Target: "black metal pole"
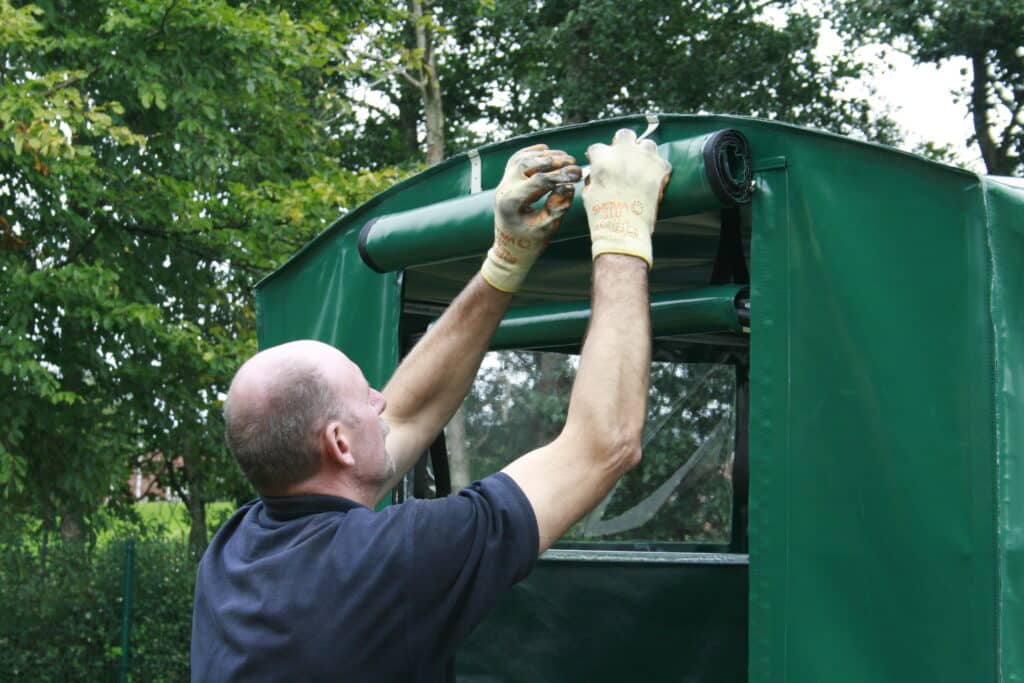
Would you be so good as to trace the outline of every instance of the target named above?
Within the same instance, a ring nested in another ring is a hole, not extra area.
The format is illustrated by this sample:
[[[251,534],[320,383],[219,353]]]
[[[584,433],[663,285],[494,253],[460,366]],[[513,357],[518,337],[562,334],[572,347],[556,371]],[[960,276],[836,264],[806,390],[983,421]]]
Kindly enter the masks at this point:
[[[121,654],[119,676],[119,683],[127,683],[130,666],[131,654],[130,650],[131,620],[133,605],[133,593],[135,554],[135,541],[130,539],[125,542],[125,555],[123,579],[123,600],[121,642]]]

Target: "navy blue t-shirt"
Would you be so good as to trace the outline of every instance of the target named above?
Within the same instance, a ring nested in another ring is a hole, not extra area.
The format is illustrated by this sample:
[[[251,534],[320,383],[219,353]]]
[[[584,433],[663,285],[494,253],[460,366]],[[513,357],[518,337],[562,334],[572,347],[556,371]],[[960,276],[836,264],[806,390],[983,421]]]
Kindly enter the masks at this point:
[[[537,559],[539,541],[536,519],[528,500],[513,479],[499,472],[445,499],[413,500],[375,512],[351,500],[329,496],[267,497],[244,506],[217,532],[200,564],[196,586],[191,651],[192,680],[220,683],[231,681],[306,681],[430,682],[454,680],[454,651],[510,587],[528,574]]]

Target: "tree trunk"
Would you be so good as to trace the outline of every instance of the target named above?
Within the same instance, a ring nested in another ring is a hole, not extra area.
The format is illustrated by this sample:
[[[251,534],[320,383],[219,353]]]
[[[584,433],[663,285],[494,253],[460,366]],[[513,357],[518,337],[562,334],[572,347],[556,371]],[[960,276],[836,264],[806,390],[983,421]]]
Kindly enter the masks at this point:
[[[559,354],[542,352],[533,352],[534,364],[537,379],[534,390],[536,395],[554,397],[559,391],[559,379],[562,374],[564,362]],[[554,439],[561,429],[561,420],[552,420],[552,415],[538,415],[538,422],[536,426],[538,443],[546,443]]]
[[[443,160],[445,156],[444,114],[441,89],[437,74],[435,55],[432,35],[427,25],[429,17],[429,7],[425,7],[422,0],[408,0],[408,7],[415,36],[416,49],[420,52],[421,60],[419,71],[419,86],[423,106],[426,129],[426,140],[427,146],[426,159],[428,164],[433,165]]]
[[[1011,175],[1015,169],[1015,162],[993,141],[990,125],[989,115],[990,111],[988,63],[984,52],[976,52],[971,55],[972,72],[971,110],[975,134],[987,172],[996,175]]]
[[[195,558],[200,558],[204,553],[208,543],[205,501],[200,495],[192,494],[188,500],[188,507],[190,518],[189,545],[190,551]]]
[[[581,48],[569,51],[566,57],[565,68],[565,83],[583,83],[587,81],[588,75],[596,66],[590,62],[590,57],[587,50]],[[566,93],[562,107],[563,125],[577,124],[586,122],[596,117],[597,112],[589,111],[592,107],[586,106],[580,99],[581,95],[570,91]],[[591,32],[588,24],[574,23],[571,39],[574,45],[586,46],[591,37]]]
[[[451,487],[453,492],[460,490],[471,483],[470,453],[468,454],[465,417],[461,407],[453,416],[446,428],[445,440],[448,452]]]
[[[189,538],[189,549],[195,559],[201,558],[208,544],[205,494],[202,476],[192,459],[192,455],[183,455],[182,460],[185,480],[188,488],[188,496],[182,496],[188,509],[190,521]]]
[[[418,134],[420,119],[420,97],[417,90],[403,80],[398,83],[399,92],[397,104],[399,113],[397,121],[399,138],[407,159],[418,159],[420,153]]]
[[[396,83],[397,93],[392,97],[398,109],[397,125],[400,143],[408,159],[417,159],[420,153],[419,142],[419,126],[422,119],[420,104],[421,97],[419,90],[403,78],[399,78]],[[410,51],[416,49],[416,32],[412,21],[408,21],[404,27],[403,33],[404,47]]]
[[[68,543],[76,543],[85,540],[84,525],[79,516],[71,513],[63,513],[60,518],[60,535],[63,542]]]

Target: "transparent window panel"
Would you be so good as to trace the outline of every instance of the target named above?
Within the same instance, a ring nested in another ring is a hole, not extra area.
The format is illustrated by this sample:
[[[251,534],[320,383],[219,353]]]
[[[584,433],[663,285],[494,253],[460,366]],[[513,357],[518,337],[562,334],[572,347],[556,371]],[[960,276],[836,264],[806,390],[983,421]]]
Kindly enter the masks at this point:
[[[730,541],[732,505],[732,465],[735,451],[736,373],[732,364],[657,362],[651,364],[651,385],[644,436],[644,455],[641,464],[628,473],[602,502],[563,537],[563,545],[599,543],[679,543],[726,544]],[[445,430],[453,491],[501,469],[515,458],[553,440],[563,426],[579,357],[551,352],[503,351],[488,353],[465,402]]]

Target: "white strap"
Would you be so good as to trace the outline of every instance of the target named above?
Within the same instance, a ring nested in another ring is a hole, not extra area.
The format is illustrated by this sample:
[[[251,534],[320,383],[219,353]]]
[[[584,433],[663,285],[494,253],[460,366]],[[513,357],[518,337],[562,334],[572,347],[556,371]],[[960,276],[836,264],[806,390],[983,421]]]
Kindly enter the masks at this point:
[[[470,164],[470,187],[471,194],[475,194],[481,192],[482,188],[482,178],[481,159],[478,150],[474,149],[468,152]]]
[[[648,114],[646,118],[648,125],[646,129],[637,139],[637,141],[643,140],[656,131],[659,126],[659,120],[657,115],[653,114]]]

